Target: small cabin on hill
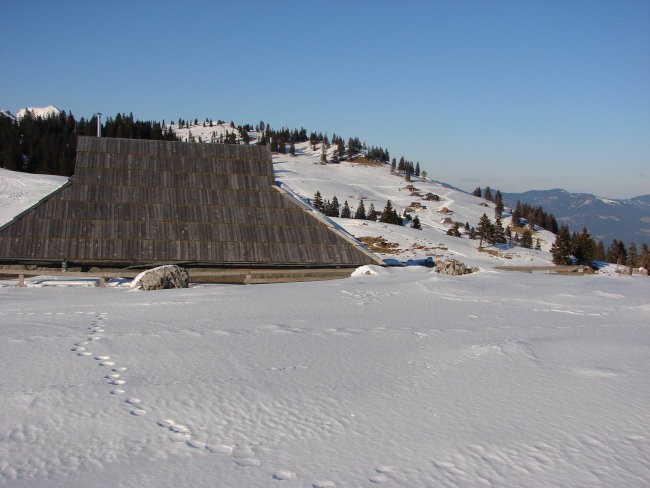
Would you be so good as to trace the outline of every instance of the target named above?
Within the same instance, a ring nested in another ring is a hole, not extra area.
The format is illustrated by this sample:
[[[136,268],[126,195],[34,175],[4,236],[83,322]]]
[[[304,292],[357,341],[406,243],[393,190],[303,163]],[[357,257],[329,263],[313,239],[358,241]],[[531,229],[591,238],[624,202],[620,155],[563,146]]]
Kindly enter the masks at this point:
[[[270,150],[266,146],[209,144],[85,137],[78,137],[75,173],[65,185],[0,228],[0,264],[30,263],[47,265],[67,263],[84,267],[119,267],[175,264],[217,267],[347,267],[383,263],[353,238],[307,207],[275,184]]]

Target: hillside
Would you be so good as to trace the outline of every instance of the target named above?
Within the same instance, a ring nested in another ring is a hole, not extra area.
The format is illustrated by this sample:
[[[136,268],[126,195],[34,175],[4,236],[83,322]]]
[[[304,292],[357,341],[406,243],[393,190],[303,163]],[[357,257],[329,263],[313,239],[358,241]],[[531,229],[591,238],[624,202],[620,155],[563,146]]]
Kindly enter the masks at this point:
[[[408,184],[402,176],[391,174],[387,164],[362,164],[351,162],[320,165],[320,148],[312,151],[308,142],[296,145],[296,156],[274,154],[274,168],[277,181],[306,203],[319,190],[326,200],[336,196],[342,205],[346,199],[354,212],[362,197],[367,210],[372,203],[380,213],[389,199],[400,214],[415,201],[423,207],[410,212],[412,216],[418,216],[422,224],[422,230],[413,229],[408,226],[398,226],[362,220],[334,218],[335,223],[357,238],[382,238],[389,244],[397,244],[398,247],[389,246],[383,251],[373,248],[384,259],[402,261],[447,257],[458,259],[469,266],[484,267],[507,264],[548,265],[551,260],[549,250],[554,238],[553,234],[542,229],[535,232],[533,238],[540,240],[542,251],[513,247],[491,247],[478,252],[478,241],[447,236],[446,232],[451,226],[445,219],[476,227],[483,212],[494,220],[493,204],[441,183],[413,177],[411,182],[420,196],[415,196],[405,188]],[[67,178],[25,174],[0,170],[0,223],[6,222],[63,183]],[[175,129],[180,138],[185,139],[190,136],[209,140],[213,133],[218,137],[234,130],[227,124],[216,124],[212,127],[204,127],[200,124],[189,128]],[[431,192],[440,197],[440,201],[427,201],[421,198]],[[254,140],[260,135],[254,132],[250,134]],[[509,218],[505,217],[504,227],[509,224]],[[440,211],[447,208],[446,214]]]
[[[68,178],[59,176],[30,174],[22,172],[11,171],[0,168],[0,226],[5,224],[18,214],[36,203],[66,182]]]

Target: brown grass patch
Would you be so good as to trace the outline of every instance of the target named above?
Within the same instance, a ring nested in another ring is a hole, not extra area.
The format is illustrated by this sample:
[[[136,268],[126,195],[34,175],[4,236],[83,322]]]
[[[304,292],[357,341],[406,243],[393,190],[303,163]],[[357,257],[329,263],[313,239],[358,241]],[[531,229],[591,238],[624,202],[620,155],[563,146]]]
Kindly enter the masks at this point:
[[[535,235],[536,233],[536,231],[528,228],[516,226],[515,227],[511,227],[511,231],[514,233],[518,234],[521,237],[523,233],[525,230],[529,230],[531,233],[531,235]]]
[[[512,259],[512,255],[508,254],[505,254],[498,250],[493,249],[479,248],[478,247],[478,251],[492,256],[501,257],[505,259]]]
[[[364,236],[357,239],[364,244],[371,252],[375,252],[385,254],[397,254],[399,251],[398,246],[400,245],[397,243],[391,243],[387,241],[382,237],[376,237]]]

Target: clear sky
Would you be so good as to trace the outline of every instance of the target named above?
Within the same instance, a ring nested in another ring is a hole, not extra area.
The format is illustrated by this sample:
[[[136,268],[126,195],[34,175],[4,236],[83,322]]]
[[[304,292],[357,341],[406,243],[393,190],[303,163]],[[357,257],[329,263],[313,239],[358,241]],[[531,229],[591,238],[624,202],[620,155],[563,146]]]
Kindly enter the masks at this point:
[[[650,193],[650,0],[432,1],[284,1],[127,2],[1,1],[2,25],[0,32],[0,108],[16,112],[20,107],[54,105],[79,117],[131,111],[138,119],[214,118],[254,124],[263,119],[277,128],[283,125],[359,138],[369,144],[387,147],[392,155],[420,162],[432,177],[471,191],[477,185],[509,191],[556,188],[621,198]]]

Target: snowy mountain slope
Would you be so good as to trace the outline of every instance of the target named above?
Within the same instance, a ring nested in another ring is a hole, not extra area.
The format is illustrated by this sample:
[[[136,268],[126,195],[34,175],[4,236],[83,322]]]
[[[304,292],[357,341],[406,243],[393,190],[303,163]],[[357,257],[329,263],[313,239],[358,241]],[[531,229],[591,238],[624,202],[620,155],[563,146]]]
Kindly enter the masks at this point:
[[[0,110],[0,115],[7,117],[13,120],[17,119],[16,118],[10,111],[6,110]]]
[[[347,162],[326,165],[320,164],[320,150],[312,151],[308,143],[296,144],[296,158],[289,155],[274,155],[274,167],[276,180],[289,187],[306,201],[319,191],[324,199],[332,199],[335,195],[342,206],[347,201],[353,213],[362,198],[367,211],[372,203],[378,212],[382,211],[388,198],[400,214],[414,202],[420,203],[424,208],[410,212],[412,216],[418,216],[422,224],[422,230],[354,219],[333,219],[355,237],[382,236],[388,241],[399,243],[400,253],[382,255],[386,258],[420,259],[430,256],[454,257],[474,266],[485,267],[507,264],[524,264],[545,265],[551,262],[549,251],[555,237],[552,233],[542,229],[535,232],[534,239],[539,238],[543,251],[538,251],[514,247],[501,250],[491,247],[494,253],[478,252],[478,241],[471,241],[467,237],[457,238],[445,235],[450,225],[443,223],[446,218],[475,226],[484,212],[494,221],[494,207],[492,203],[436,182],[424,181],[414,176],[409,184],[403,177],[390,173],[388,165],[370,165]],[[406,189],[406,185],[413,185],[421,196],[431,193],[440,196],[440,201],[427,201]],[[504,221],[504,227],[511,222],[508,216]],[[448,209],[450,213],[441,213],[443,207]]]
[[[46,107],[27,107],[19,109],[16,114],[15,118],[19,120],[25,116],[27,112],[31,113],[34,117],[38,117],[45,118],[54,115],[58,115],[61,111],[56,107],[51,105]]]
[[[189,123],[189,127],[185,126],[179,127],[177,123],[170,124],[171,128],[174,132],[182,141],[187,142],[193,139],[193,142],[204,142],[209,143],[213,141],[218,142],[220,137],[225,137],[227,133],[234,133],[237,137],[238,142],[242,142],[237,129],[232,127],[230,123],[220,123],[214,122],[211,128],[208,123],[201,122],[197,124]],[[255,138],[259,135],[255,132],[249,132],[251,138]]]
[[[15,216],[24,210],[30,207],[65,183],[69,178],[59,176],[30,174],[12,171],[0,168],[0,226],[8,222]]]

